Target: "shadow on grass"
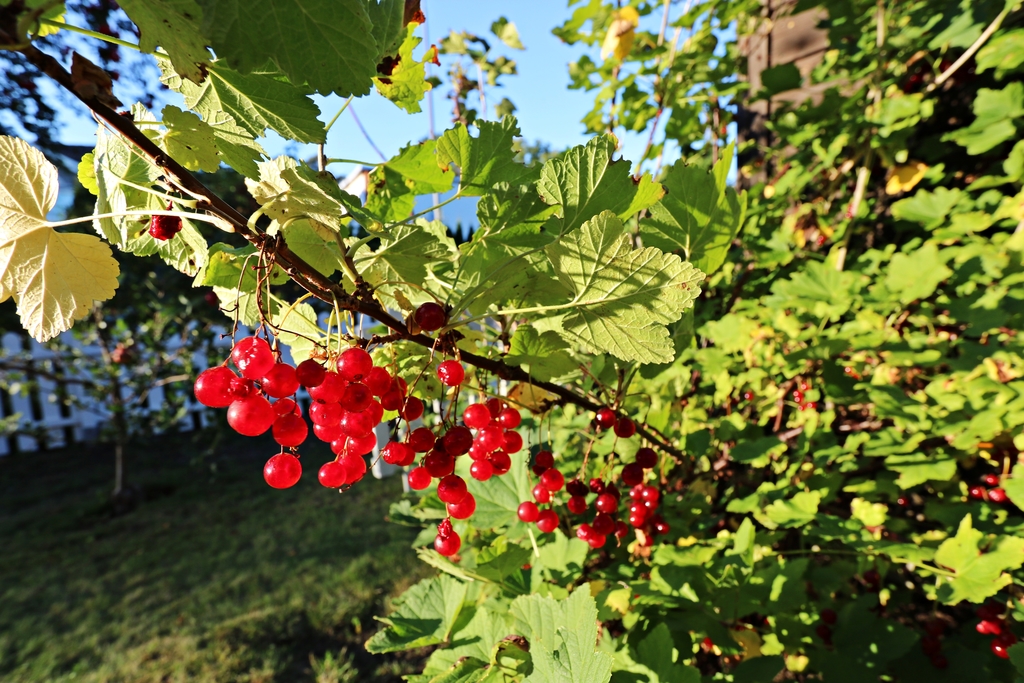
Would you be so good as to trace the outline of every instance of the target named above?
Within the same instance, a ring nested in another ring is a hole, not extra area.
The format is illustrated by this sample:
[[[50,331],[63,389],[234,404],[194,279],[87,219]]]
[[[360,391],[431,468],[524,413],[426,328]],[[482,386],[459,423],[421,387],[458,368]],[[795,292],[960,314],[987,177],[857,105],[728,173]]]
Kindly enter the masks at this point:
[[[386,612],[386,601],[429,572],[409,547],[415,532],[384,521],[388,505],[401,494],[400,481],[367,479],[343,494],[321,488],[315,472],[330,456],[326,449],[308,448],[304,454],[304,476],[295,488],[276,492],[262,481],[262,464],[275,447],[264,439],[228,440],[215,456],[197,465],[192,455],[209,435],[170,435],[135,447],[128,458],[128,477],[141,501],[131,513],[114,515],[109,500],[113,458],[104,446],[0,457],[0,679],[6,681],[321,681],[394,681],[415,670],[420,661],[369,656],[361,645],[377,626],[371,616]]]

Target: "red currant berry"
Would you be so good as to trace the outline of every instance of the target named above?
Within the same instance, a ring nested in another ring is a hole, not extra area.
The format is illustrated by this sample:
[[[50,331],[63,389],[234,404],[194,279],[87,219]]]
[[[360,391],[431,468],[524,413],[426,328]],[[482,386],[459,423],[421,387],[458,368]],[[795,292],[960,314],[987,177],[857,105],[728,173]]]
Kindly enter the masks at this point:
[[[340,462],[344,466],[346,475],[346,484],[353,484],[359,481],[365,474],[367,470],[366,460],[359,454],[352,454],[350,450],[350,453],[342,458]]]
[[[395,442],[389,442],[380,451],[381,458],[387,463],[398,466],[402,466],[412,462],[415,457],[415,452],[407,444]]]
[[[998,657],[1004,659],[1009,659],[1009,654],[1008,652],[1009,646],[1001,642],[998,639],[994,639],[990,645],[992,653]]]
[[[646,486],[642,488],[641,495],[642,500],[656,505],[660,499],[660,492],[655,488],[651,486]]]
[[[541,450],[535,455],[534,464],[538,467],[546,469],[553,467],[554,463],[554,458],[552,452],[545,450]]]
[[[586,484],[579,480],[574,478],[566,483],[566,491],[572,496],[584,497],[587,495],[588,491]]]
[[[587,541],[593,532],[591,525],[587,523],[582,523],[576,528],[575,532],[578,539],[585,541]]]
[[[446,503],[448,513],[454,518],[462,520],[467,519],[475,512],[476,508],[475,498],[472,494],[468,493],[457,503]]]
[[[463,414],[463,420],[466,425],[474,429],[482,429],[488,426],[491,422],[492,418],[490,412],[484,404],[478,403],[468,405]]]
[[[302,469],[298,458],[291,454],[281,453],[270,458],[264,466],[264,478],[271,487],[278,489],[289,488],[297,483],[301,476]]]
[[[194,386],[195,397],[202,405],[213,408],[226,408],[236,399],[232,391],[232,380],[237,379],[237,375],[229,368],[222,366],[217,366],[203,371],[196,380]]]
[[[325,403],[318,401],[314,401],[310,406],[309,413],[309,417],[314,424],[325,425],[338,425],[345,411],[338,403]]]
[[[301,416],[301,412],[297,403],[293,399],[287,398],[283,398],[276,401],[272,404],[275,414],[279,416],[287,414],[293,414],[297,416]]]
[[[308,387],[308,393],[312,399],[321,401],[327,403],[337,403],[342,397],[347,381],[335,372],[327,371],[322,380],[318,385]]]
[[[412,431],[409,435],[408,444],[417,452],[427,452],[434,446],[436,439],[434,434],[429,428],[421,427]]]
[[[621,521],[616,522],[615,536],[620,539],[624,538],[629,532],[629,527],[626,523]]]
[[[380,405],[386,410],[391,411],[399,411],[403,405],[405,400],[402,394],[395,390],[390,390],[380,397]]]
[[[988,497],[988,493],[986,489],[982,486],[971,486],[969,490],[968,494],[971,499],[980,500],[986,500]]]
[[[231,390],[232,394],[236,400],[244,399],[256,393],[255,383],[251,380],[239,377],[236,377],[231,380]]]
[[[338,461],[330,461],[321,467],[318,474],[318,479],[321,484],[328,488],[339,488],[346,484],[346,471],[344,466]]]
[[[465,371],[462,365],[458,361],[452,360],[448,360],[439,364],[437,371],[437,375],[444,386],[453,387],[461,385],[465,378]]]
[[[562,489],[564,485],[564,477],[560,471],[554,468],[550,468],[543,473],[540,477],[540,483],[544,488],[553,493]]]
[[[540,484],[536,484],[532,490],[532,495],[537,502],[541,504],[548,504],[551,500],[551,492]]]
[[[612,428],[616,423],[616,415],[612,409],[605,407],[598,410],[595,416],[595,421],[599,429],[605,429]]]
[[[595,506],[598,511],[609,514],[613,513],[619,508],[619,502],[616,497],[609,493],[602,493],[597,498],[595,502]]]
[[[373,423],[372,416],[367,412],[348,412],[343,410],[338,423],[344,435],[355,438],[365,437],[371,434],[375,426]],[[338,405],[336,404],[327,404],[330,405]]]
[[[593,493],[599,494],[603,492],[605,487],[604,483],[601,479],[597,478],[592,478],[588,483],[589,490]]]
[[[591,525],[594,531],[602,535],[612,534],[615,529],[615,522],[609,514],[599,513],[595,517]]]
[[[523,440],[521,435],[514,431],[506,431],[504,434],[504,442],[503,449],[509,453],[515,453],[520,451],[523,446]]]
[[[476,440],[480,448],[485,452],[491,452],[503,446],[505,441],[505,436],[503,430],[494,424],[480,431]]]
[[[319,386],[324,380],[326,372],[320,363],[312,359],[306,359],[300,363],[296,368],[296,375],[300,384],[308,389]]]
[[[330,443],[344,436],[339,425],[335,425],[328,426],[326,425],[318,425],[314,424],[313,431],[317,438],[325,442]]]
[[[635,460],[638,465],[644,469],[651,469],[657,466],[658,458],[656,453],[653,449],[646,447],[642,447],[637,451]]]
[[[745,391],[743,394],[743,399],[748,402],[753,401],[753,400],[755,396],[753,392],[749,391]]]
[[[504,475],[506,473],[511,469],[511,459],[508,454],[501,450],[497,450],[490,454],[487,459],[491,464],[494,470],[494,474],[498,476]]]
[[[295,368],[285,363],[276,363],[261,380],[261,387],[268,396],[275,398],[284,398],[292,395],[298,390],[299,386]]]
[[[567,503],[567,507],[571,513],[578,515],[585,513],[588,506],[585,498],[581,496],[571,496]]]
[[[994,487],[998,486],[1000,483],[1000,476],[996,474],[990,473],[982,476],[982,483],[987,486]]]
[[[486,481],[494,475],[494,466],[487,460],[474,460],[470,467],[470,474],[473,479],[480,481]]]
[[[634,486],[642,482],[644,477],[643,469],[635,463],[631,463],[624,466],[621,473],[622,482],[627,486]]]
[[[804,395],[802,391],[798,390],[794,390],[792,393],[793,400],[799,404],[803,402]]]
[[[835,625],[838,616],[834,609],[826,608],[821,611],[820,616],[822,621],[829,625]]]
[[[408,473],[407,477],[410,488],[414,490],[421,490],[425,489],[430,485],[432,478],[429,472],[426,468],[421,466],[413,469]]]
[[[284,447],[296,447],[302,444],[306,439],[308,435],[308,427],[305,421],[300,417],[291,412],[277,417],[273,423],[272,428],[272,434],[275,441],[280,445]]]
[[[531,501],[525,501],[518,506],[517,515],[520,520],[527,523],[533,523],[539,518],[540,511],[537,505]]]
[[[156,215],[151,217],[148,233],[151,237],[157,240],[164,241],[172,239],[182,228],[182,220],[179,216]],[[173,205],[169,205],[167,210],[173,210]]]
[[[350,412],[360,412],[368,408],[373,399],[372,394],[368,387],[360,382],[353,381],[346,386],[339,401],[340,406]]]
[[[621,438],[627,438],[631,437],[635,434],[636,428],[634,423],[629,417],[621,417],[615,422],[614,429],[615,435]]]
[[[439,451],[435,449],[425,456],[423,460],[423,465],[432,477],[439,479],[453,473],[455,462],[454,457],[443,451]]]
[[[373,432],[365,436],[349,437],[349,442],[346,451],[348,456],[363,456],[373,451],[377,444],[376,436]]]
[[[468,428],[458,425],[449,429],[442,438],[445,450],[454,457],[468,453],[474,442],[472,434]]]
[[[438,496],[442,502],[455,504],[460,502],[468,493],[467,487],[465,481],[459,476],[452,474],[442,478],[438,484],[437,490]]]
[[[586,541],[591,548],[596,549],[603,547],[606,543],[607,539],[606,535],[600,534],[593,531]]]
[[[363,412],[369,416],[371,424],[375,426],[381,423],[384,411],[379,402],[375,400],[371,400],[370,404]]]
[[[989,500],[994,503],[1001,504],[1006,502],[1008,497],[1004,489],[996,487],[992,489],[988,492]]]
[[[520,412],[513,408],[506,408],[498,415],[498,421],[501,427],[508,429],[514,429],[520,425],[522,418]]]
[[[558,519],[557,515],[553,510],[545,509],[539,513],[536,521],[537,529],[543,533],[548,533],[553,532],[558,525]]]
[[[441,329],[447,322],[447,315],[443,307],[437,303],[433,302],[426,302],[418,307],[414,313],[413,318],[416,325],[423,331],[432,332]]]
[[[455,531],[450,531],[447,536],[443,538],[440,534],[435,538],[434,545],[435,550],[443,556],[448,557],[455,555],[461,547],[461,539]]]
[[[240,340],[234,346],[231,352],[231,358],[243,377],[253,380],[259,380],[274,366],[275,362],[273,354],[267,341],[255,336]]]
[[[981,634],[986,635],[999,635],[1004,631],[1002,619],[987,620],[987,619],[979,622],[976,626],[976,631]]]
[[[373,367],[363,379],[363,383],[368,387],[374,396],[380,397],[390,389],[392,384],[392,378],[386,369],[379,367]]]
[[[485,404],[491,414],[492,419],[498,419],[502,411],[506,408],[506,404],[501,399],[495,398],[488,398]]]
[[[337,372],[344,379],[350,381],[358,381],[362,379],[371,372],[374,366],[371,356],[364,349],[357,347],[352,347],[341,353],[337,360]]]
[[[270,429],[275,420],[276,415],[270,403],[262,395],[256,394],[246,398],[234,401],[228,409],[227,416],[228,424],[238,433],[247,436],[258,436]]]
[[[668,534],[670,530],[670,525],[663,520],[659,520],[654,523],[654,532],[658,534],[663,535]]]
[[[405,398],[404,406],[398,411],[402,418],[409,422],[415,421],[423,415],[424,409],[424,404],[419,398],[413,397]]]

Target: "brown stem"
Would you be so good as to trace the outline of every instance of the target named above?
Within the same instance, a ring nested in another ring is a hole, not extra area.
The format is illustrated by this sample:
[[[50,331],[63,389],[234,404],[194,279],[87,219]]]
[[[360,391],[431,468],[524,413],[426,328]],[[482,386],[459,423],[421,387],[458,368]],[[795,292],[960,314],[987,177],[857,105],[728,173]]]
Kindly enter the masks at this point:
[[[374,299],[369,288],[363,284],[351,295],[339,284],[328,279],[291,251],[284,241],[250,229],[244,216],[209,189],[141,132],[129,117],[120,115],[93,96],[76,91],[71,76],[56,59],[30,45],[20,50],[28,60],[76,97],[98,117],[133,145],[163,171],[169,180],[190,195],[202,197],[197,208],[211,212],[231,224],[235,231],[260,250],[274,254],[275,262],[303,289],[329,304],[337,301],[339,307],[366,315],[392,329],[398,338],[432,349],[436,340],[421,334],[410,334],[404,323],[393,316]],[[569,403],[594,411],[601,406],[563,386],[535,379],[520,368],[468,352],[462,351],[461,357],[463,361],[492,373],[502,379],[530,383],[558,397],[557,404]],[[660,439],[643,426],[637,424],[637,433],[651,443],[680,460],[686,455],[666,440]],[[11,23],[6,11],[0,9],[0,42],[10,42],[5,31]]]

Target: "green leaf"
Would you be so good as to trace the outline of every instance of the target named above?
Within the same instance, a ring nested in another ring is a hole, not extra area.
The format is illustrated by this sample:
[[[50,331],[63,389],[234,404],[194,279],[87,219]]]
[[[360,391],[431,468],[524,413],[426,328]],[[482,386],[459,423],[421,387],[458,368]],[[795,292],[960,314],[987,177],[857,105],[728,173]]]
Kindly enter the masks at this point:
[[[845,271],[838,271],[832,264],[811,261],[806,264],[806,268],[793,274],[789,279],[777,281],[772,287],[772,295],[765,302],[776,308],[787,309],[799,308],[809,312],[819,319],[826,318],[835,321],[850,308],[853,302],[852,294],[857,278],[856,274]]]
[[[340,189],[334,177],[327,173],[319,173],[308,166],[290,157],[283,156],[259,164],[259,182],[246,178],[246,187],[263,209],[266,215],[283,223],[289,219],[303,217],[310,218],[331,229],[338,229],[345,214],[355,217],[368,231],[376,230],[378,223],[363,211],[358,199]]]
[[[266,152],[253,138],[246,130],[236,124],[233,118],[225,112],[218,112],[208,117],[207,121],[210,125],[215,139],[216,146],[222,161],[232,168],[248,178],[257,178],[259,174],[258,163],[266,159]]]
[[[803,78],[798,68],[795,64],[789,63],[771,67],[761,72],[761,79],[768,96],[800,87],[803,82]]]
[[[413,56],[412,51],[423,40],[413,35],[416,24],[410,24],[406,38],[402,43],[398,54],[397,61],[390,74],[376,76],[373,80],[378,93],[408,113],[417,113],[421,111],[420,103],[432,86],[426,78],[425,63],[435,59],[436,48],[432,45],[418,62]]]
[[[473,518],[474,527],[484,529],[495,529],[502,528],[511,529],[508,535],[511,540],[518,540],[526,535],[525,528],[518,519],[517,512],[520,502],[529,499],[532,486],[527,465],[528,454],[525,449],[511,455],[512,467],[508,473],[500,477],[493,477],[483,482],[473,479],[467,481],[469,491],[475,497],[477,506]]]
[[[203,82],[204,75],[203,65],[209,64],[210,55],[206,47],[206,42],[200,30],[203,19],[203,12],[196,0],[122,0],[119,5],[140,30],[139,48],[144,52],[153,54],[158,46],[165,51],[175,72],[195,83]]]
[[[653,247],[634,249],[621,221],[609,212],[605,212],[545,248],[559,280],[573,295],[559,332],[565,339],[598,352],[609,352],[621,360],[647,362],[670,362],[675,352],[666,325],[679,319],[684,310],[694,304],[704,274],[674,254],[666,254]]]
[[[405,0],[367,0],[367,9],[373,29],[373,36],[379,49],[377,59],[378,63],[386,56],[392,56],[396,54],[406,34],[406,28],[404,24]]]
[[[557,214],[562,219],[561,234],[567,234],[603,211],[610,211],[623,219],[651,206],[665,195],[663,187],[645,174],[636,182],[630,174],[630,164],[624,160],[612,161],[616,146],[615,137],[603,135],[593,139],[583,146],[577,146],[544,164],[538,186],[539,193],[547,203],[561,206]]]
[[[89,313],[95,302],[111,299],[118,285],[119,267],[108,246],[93,235],[58,232],[47,223],[46,216],[56,203],[58,188],[58,171],[39,151],[17,138],[0,135],[0,278],[0,302],[13,296],[22,326],[36,341],[46,341],[71,328],[73,322]]]
[[[421,581],[413,586],[396,599],[397,610],[384,618],[378,618],[386,627],[375,634],[366,644],[366,649],[373,654],[406,650],[445,642],[461,610],[467,588],[466,584],[448,576],[442,576]]]
[[[967,148],[967,153],[971,155],[981,154],[1016,136],[1016,127],[1012,121],[1024,115],[1024,83],[1014,82],[1000,90],[980,88],[973,104],[975,119],[969,126],[948,134],[942,139],[950,139]]]
[[[423,301],[425,295],[417,290],[395,283],[423,283],[432,267],[440,263],[451,263],[458,253],[454,242],[447,232],[447,228],[439,221],[428,221],[422,218],[411,224],[402,224],[389,229],[387,234],[381,238],[379,247],[372,251],[367,244],[356,252],[354,259],[357,271],[371,284],[383,287],[383,295],[398,287],[413,301]]]
[[[301,89],[290,83],[273,67],[263,67],[245,75],[239,73],[220,61],[209,65],[207,78],[198,85],[182,79],[170,71],[165,59],[157,59],[163,71],[162,81],[170,88],[183,95],[186,107],[195,111],[214,126],[218,114],[227,114],[253,137],[264,136],[268,127],[286,138],[299,142],[322,143],[325,139],[324,125],[318,120],[319,108]]]
[[[612,657],[606,653],[597,651],[597,608],[587,583],[575,589],[567,599],[560,601],[537,595],[521,596],[513,601],[510,610],[516,621],[517,630],[530,641],[530,652],[533,662],[533,672],[523,683],[607,683],[611,676]]]
[[[1008,652],[1010,661],[1021,676],[1024,676],[1024,643],[1017,643],[1008,648],[1007,652]]]
[[[943,224],[949,215],[952,208],[960,202],[963,196],[962,190],[955,188],[949,189],[942,187],[937,187],[934,191],[920,190],[912,196],[895,202],[892,206],[892,213],[896,218],[918,222],[928,229],[933,229]]]
[[[575,537],[569,538],[558,529],[545,539],[549,542],[539,547],[538,565],[557,582],[563,585],[572,581],[577,577],[582,569],[589,550],[588,544]]]
[[[700,672],[694,668],[675,661],[680,654],[675,650],[672,636],[668,626],[663,622],[648,632],[645,636],[635,647],[634,661],[646,667],[652,674],[650,679],[652,683],[700,683]]]
[[[800,527],[809,523],[815,519],[822,496],[817,492],[808,492],[802,491],[797,493],[790,500],[777,500],[764,509],[764,516],[772,524],[769,528],[781,527],[786,528]]]
[[[499,582],[512,574],[520,571],[522,566],[528,562],[533,552],[531,548],[510,543],[505,536],[498,536],[492,544],[479,551],[476,558],[477,564],[475,572],[479,575],[492,581]]]
[[[272,321],[275,327],[275,335],[279,342],[290,349],[293,362],[298,363],[310,357],[315,347],[325,347],[325,335],[319,326],[316,313],[311,305],[303,303],[293,306],[283,307],[274,314]]]
[[[380,50],[375,40],[365,0],[224,0],[201,0],[204,12],[203,32],[209,39],[216,54],[241,73],[248,74],[265,66],[268,57],[273,60],[294,84],[306,83],[320,94],[335,93],[342,97],[369,94]]]
[[[281,231],[289,249],[320,273],[329,277],[338,269],[344,256],[336,238],[338,233],[315,221],[307,219],[301,219],[291,222]]]
[[[525,49],[520,39],[516,25],[505,17],[501,16],[498,20],[494,21],[491,26],[491,32],[505,44],[512,48],[521,50]]]
[[[1001,79],[1007,74],[1017,71],[1024,62],[1024,30],[1015,29],[994,37],[987,42],[976,54],[976,70],[979,74],[990,69],[996,69],[996,79]]]
[[[1024,478],[1024,464],[1014,464],[1010,477],[1004,477],[1001,484],[1010,501],[1019,508],[1024,509]]]
[[[927,242],[924,246],[910,254],[897,253],[893,257],[885,281],[886,287],[899,295],[900,303],[907,304],[918,299],[925,299],[932,295],[940,283],[949,278],[954,272],[944,265],[945,259],[934,242]]]
[[[451,187],[456,174],[440,168],[436,162],[436,141],[429,140],[403,147],[395,157],[375,168],[368,178],[366,209],[388,221],[399,222],[407,220],[413,210],[416,195],[447,192]]]
[[[436,161],[440,168],[450,170],[451,164],[457,165],[460,173],[460,191],[461,195],[478,196],[483,195],[498,182],[514,183],[531,174],[530,169],[515,161],[513,147],[515,138],[520,134],[515,117],[507,116],[500,122],[478,121],[479,137],[471,137],[467,127],[461,123],[441,135],[436,144]]]
[[[862,523],[866,527],[880,527],[886,522],[888,509],[886,505],[882,503],[872,503],[862,498],[854,498],[851,502],[851,516]]]
[[[210,173],[216,172],[220,165],[214,134],[211,126],[192,113],[185,112],[172,105],[166,105],[161,113],[166,130],[157,142],[177,161],[190,170],[200,170]]]
[[[946,604],[956,604],[963,600],[980,603],[1012,582],[1012,577],[1005,571],[1019,568],[1024,562],[1024,538],[1001,536],[989,539],[980,531],[973,528],[971,515],[967,514],[961,522],[956,536],[945,541],[939,546],[935,556],[936,563],[955,572],[955,578],[944,578],[938,594],[941,601]]]
[[[746,207],[746,192],[739,196],[728,183],[727,177],[732,162],[734,147],[729,145],[711,171],[686,164],[681,160],[671,167],[662,182],[666,192],[665,196],[651,207],[647,217],[641,221],[641,231],[645,245],[657,247],[665,251],[682,250],[684,257],[708,276],[720,268],[743,221]]]
[[[888,469],[901,473],[896,483],[903,489],[907,489],[928,481],[948,481],[954,477],[958,468],[956,459],[940,451],[933,453],[917,453],[905,455],[892,455],[886,458],[885,464]]]
[[[531,325],[520,325],[511,338],[509,352],[504,359],[507,364],[522,367],[528,371],[532,377],[545,381],[549,381],[564,377],[578,371],[578,365],[567,351],[568,346],[557,333],[550,331],[539,332]]]

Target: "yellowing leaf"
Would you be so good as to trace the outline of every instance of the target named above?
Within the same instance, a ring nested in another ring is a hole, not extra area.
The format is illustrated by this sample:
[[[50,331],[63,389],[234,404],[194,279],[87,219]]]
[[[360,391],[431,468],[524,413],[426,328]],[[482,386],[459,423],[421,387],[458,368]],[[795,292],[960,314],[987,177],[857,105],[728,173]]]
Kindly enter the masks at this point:
[[[601,58],[605,59],[614,54],[615,58],[621,61],[629,55],[635,39],[635,29],[639,22],[639,15],[636,9],[632,7],[626,7],[613,13],[613,19],[609,27],[602,45]]]
[[[94,301],[110,299],[117,287],[118,266],[108,246],[92,235],[59,233],[48,224],[45,217],[56,201],[58,181],[56,168],[38,151],[22,140],[0,135],[0,282],[0,302],[13,296],[23,326],[37,341],[46,341],[69,329],[75,320],[87,314]]]
[[[892,169],[888,178],[885,190],[887,195],[894,195],[908,191],[917,185],[924,176],[929,167],[925,163],[918,161],[906,164],[898,165]]]
[[[508,393],[508,398],[517,405],[527,409],[534,413],[539,414],[549,410],[557,396],[545,390],[528,383],[519,383],[512,388]]]

